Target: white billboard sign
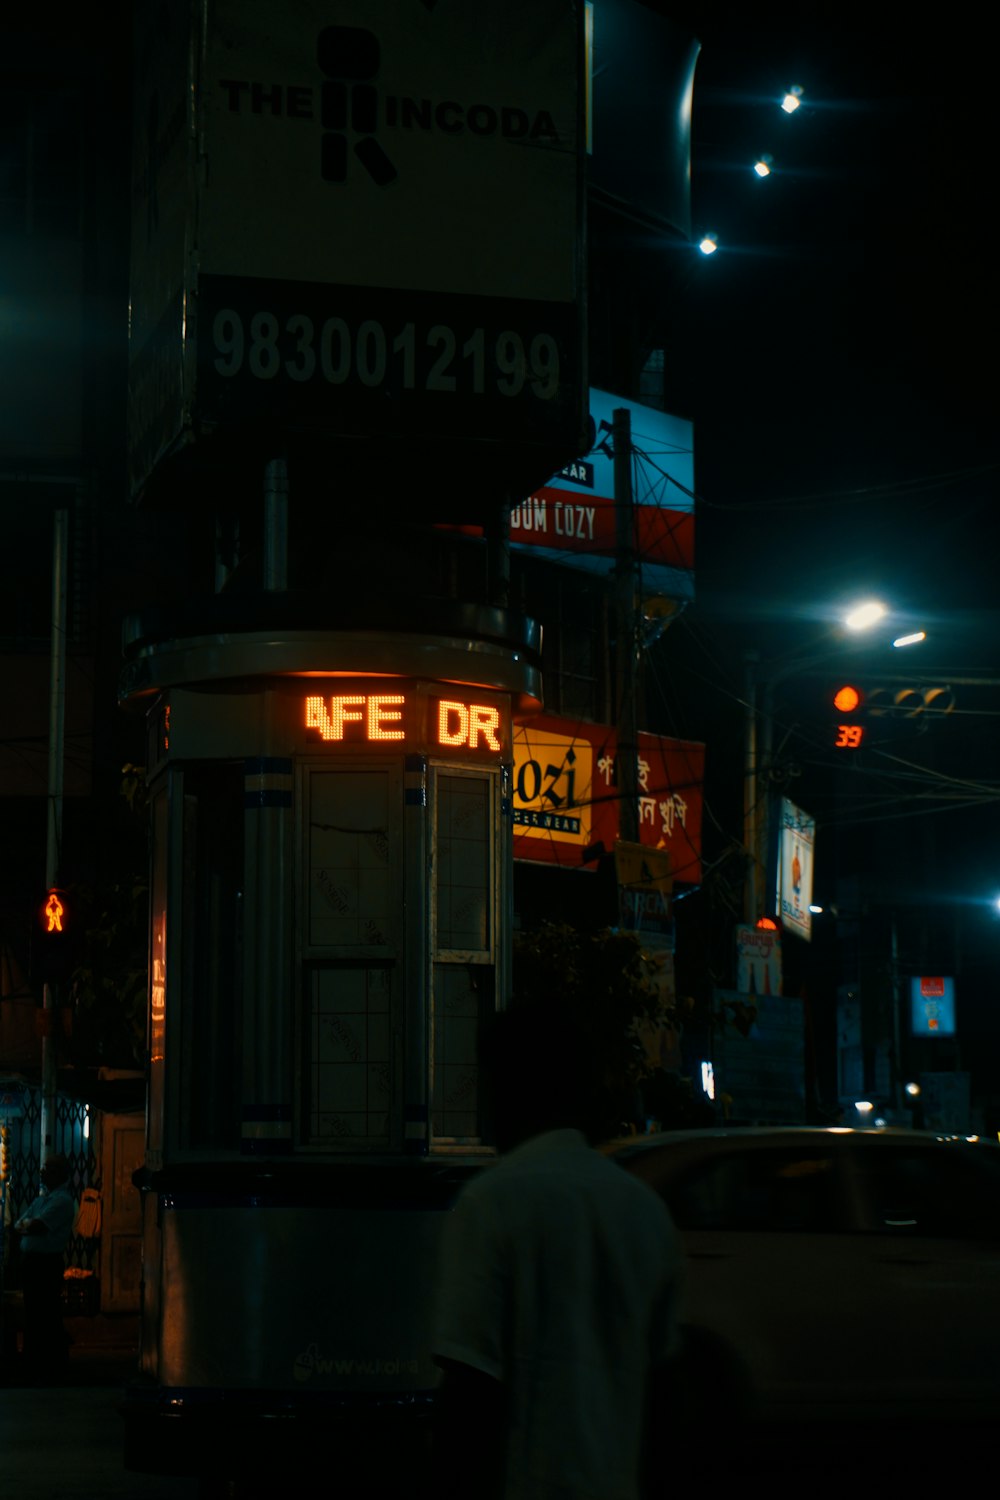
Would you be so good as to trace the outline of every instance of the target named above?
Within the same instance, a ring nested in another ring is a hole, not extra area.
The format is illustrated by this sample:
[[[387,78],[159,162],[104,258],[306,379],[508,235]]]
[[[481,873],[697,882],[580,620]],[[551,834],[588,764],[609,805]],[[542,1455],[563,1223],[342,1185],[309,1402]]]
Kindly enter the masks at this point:
[[[265,422],[278,429],[532,445],[576,455],[584,445],[586,385],[583,355],[583,7],[572,0],[514,0],[491,10],[459,0],[208,0],[196,10],[193,74],[166,80],[150,49],[137,77],[138,167],[133,220],[137,292],[152,261],[162,281],[162,249],[172,262],[160,302],[185,289],[184,346],[184,396],[193,432]],[[185,141],[191,143],[191,172],[164,175]],[[157,226],[179,218],[186,229],[166,242]],[[168,24],[185,41],[179,4]],[[178,115],[169,138],[161,123]]]
[[[809,909],[813,899],[813,875],[816,821],[786,798],[781,798],[780,810],[777,871],[776,910],[784,930],[793,932],[807,941],[811,938],[812,917]]]

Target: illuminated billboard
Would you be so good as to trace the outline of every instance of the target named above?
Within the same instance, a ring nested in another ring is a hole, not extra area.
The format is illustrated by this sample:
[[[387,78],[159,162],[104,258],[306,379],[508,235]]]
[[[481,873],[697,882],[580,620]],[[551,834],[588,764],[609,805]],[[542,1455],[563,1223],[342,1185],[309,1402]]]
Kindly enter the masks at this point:
[[[515,549],[544,556],[563,565],[610,577],[619,547],[616,526],[614,463],[611,433],[615,409],[629,410],[633,453],[634,546],[641,565],[641,586],[645,596],[661,595],[677,601],[694,598],[694,544],[695,540],[693,423],[596,388],[589,389],[590,412],[595,438],[592,448],[511,508],[510,540]],[[457,527],[468,535],[482,535],[479,526]]]
[[[616,783],[617,735],[612,727],[542,715],[514,729],[513,806],[514,858],[578,868],[593,864],[600,853],[612,853],[620,831],[620,798]],[[670,854],[673,881],[696,883],[701,879],[701,827],[705,745],[643,733],[638,734],[639,843]]]
[[[350,684],[347,691],[323,694],[312,691],[302,696],[301,721],[310,738],[327,745],[369,749],[386,746],[397,748],[480,753],[496,758],[510,754],[509,710],[496,699],[485,702],[458,695],[441,696],[399,686],[395,691],[364,691],[366,684]]]
[[[811,939],[812,916],[809,908],[813,901],[813,874],[816,821],[786,798],[781,798],[780,808],[775,909],[785,931],[793,932],[807,941]]]
[[[915,976],[911,978],[911,1030],[913,1035],[934,1038],[953,1038],[956,1033],[955,984],[953,977]]]

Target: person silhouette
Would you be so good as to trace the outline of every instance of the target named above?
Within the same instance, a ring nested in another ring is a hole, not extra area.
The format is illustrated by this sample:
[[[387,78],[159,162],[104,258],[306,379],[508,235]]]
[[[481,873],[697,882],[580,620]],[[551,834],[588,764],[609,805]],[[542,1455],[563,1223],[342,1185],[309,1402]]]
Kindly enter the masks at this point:
[[[678,1238],[666,1207],[653,1190],[593,1147],[600,1066],[572,1013],[556,1006],[513,1009],[496,1017],[483,1049],[484,1076],[500,1158],[468,1182],[445,1220],[432,1349],[443,1372],[436,1491],[449,1500],[539,1500],[545,1499],[632,1500],[640,1494],[645,1412],[661,1383],[666,1391],[679,1348],[677,1313],[682,1261]]]

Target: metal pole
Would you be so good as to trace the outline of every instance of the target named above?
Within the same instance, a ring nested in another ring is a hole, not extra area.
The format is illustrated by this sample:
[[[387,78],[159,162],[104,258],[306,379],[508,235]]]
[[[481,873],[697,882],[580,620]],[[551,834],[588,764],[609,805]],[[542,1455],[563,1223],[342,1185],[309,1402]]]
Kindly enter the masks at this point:
[[[263,587],[265,591],[284,591],[288,585],[288,482],[287,463],[283,457],[268,461],[265,471],[264,502]]]
[[[891,975],[893,1030],[893,1102],[897,1115],[903,1108],[901,1028],[901,1003],[897,919],[894,909],[891,914]]]
[[[616,512],[616,687],[618,702],[617,727],[617,780],[620,836],[623,841],[638,842],[639,828],[636,704],[637,650],[637,594],[638,586],[632,482],[632,454],[630,409],[620,408],[613,412],[614,481]]]
[[[760,657],[756,651],[748,651],[744,657],[745,668],[744,807],[744,844],[748,860],[744,892],[744,920],[751,926],[760,914],[758,907],[758,823],[759,803],[758,790],[757,701],[757,665]]]
[[[49,889],[58,882],[62,834],[65,722],[65,683],[69,514],[66,509],[54,513],[52,610],[50,666],[49,752],[45,884]],[[53,1149],[57,1071],[55,1023],[56,998],[53,985],[47,980],[43,988],[43,1028],[41,1046],[42,1092],[41,1111],[41,1158]]]

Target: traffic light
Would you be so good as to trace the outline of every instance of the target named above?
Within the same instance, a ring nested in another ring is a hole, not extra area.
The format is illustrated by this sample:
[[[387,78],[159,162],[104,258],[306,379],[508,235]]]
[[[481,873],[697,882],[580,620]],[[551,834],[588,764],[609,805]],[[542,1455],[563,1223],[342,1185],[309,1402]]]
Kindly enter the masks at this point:
[[[955,694],[951,686],[944,683],[922,684],[917,681],[906,682],[896,678],[883,680],[863,686],[855,682],[836,682],[829,687],[829,700],[835,712],[835,748],[856,749],[866,740],[868,723],[875,720],[884,734],[892,728],[901,728],[908,722],[912,729],[922,730],[929,724],[953,712],[955,708]]]
[[[37,908],[35,937],[32,967],[35,979],[45,983],[68,981],[73,969],[77,947],[76,914],[65,889],[51,886],[45,893]]]
[[[836,713],[834,747],[840,749],[856,749],[860,747],[865,735],[865,728],[860,718],[865,706],[865,693],[863,689],[851,683],[843,683],[834,688],[832,696],[833,705]]]

